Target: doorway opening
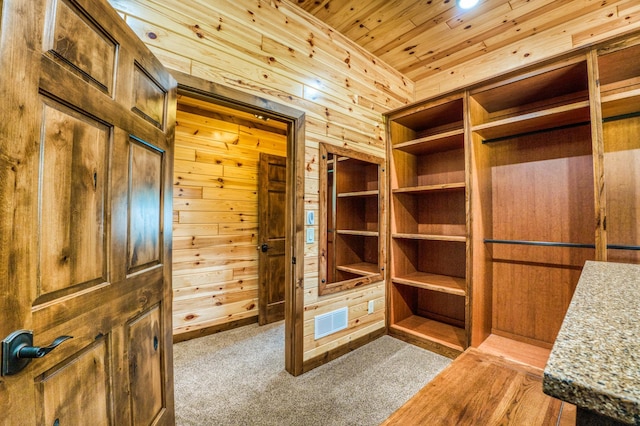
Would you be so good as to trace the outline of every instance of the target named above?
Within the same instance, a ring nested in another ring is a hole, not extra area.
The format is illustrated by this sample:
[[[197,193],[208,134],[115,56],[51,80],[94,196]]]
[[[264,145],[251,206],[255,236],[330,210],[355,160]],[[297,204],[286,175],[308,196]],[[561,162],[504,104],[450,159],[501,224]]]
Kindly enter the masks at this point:
[[[294,376],[302,373],[303,254],[302,249],[304,174],[304,114],[291,108],[187,75],[175,73],[179,84],[174,165],[173,270],[174,341],[180,341],[256,322],[258,316],[261,324],[285,319],[285,369]]]

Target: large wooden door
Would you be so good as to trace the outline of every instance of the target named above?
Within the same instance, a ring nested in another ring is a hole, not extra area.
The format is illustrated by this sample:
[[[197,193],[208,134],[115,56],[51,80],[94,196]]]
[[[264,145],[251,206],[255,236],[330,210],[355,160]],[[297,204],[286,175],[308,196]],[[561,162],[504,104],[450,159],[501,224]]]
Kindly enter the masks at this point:
[[[286,158],[268,154],[261,153],[259,168],[259,247],[259,320],[259,324],[263,325],[284,319],[285,279],[286,266],[285,259],[285,236],[286,214],[285,204],[286,200]]]
[[[33,331],[34,346],[46,346],[59,336],[73,336],[42,358],[32,360],[23,370],[0,376],[0,423],[10,425],[137,425],[174,424],[171,316],[171,198],[172,148],[175,117],[175,82],[105,0],[1,0],[0,62],[0,104],[3,117],[0,136],[0,340],[17,330]]]

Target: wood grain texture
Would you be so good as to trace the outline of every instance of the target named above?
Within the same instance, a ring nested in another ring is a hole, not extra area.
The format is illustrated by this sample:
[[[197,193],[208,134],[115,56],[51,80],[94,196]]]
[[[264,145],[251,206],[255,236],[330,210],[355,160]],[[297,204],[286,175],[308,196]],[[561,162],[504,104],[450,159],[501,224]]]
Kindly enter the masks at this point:
[[[134,424],[149,424],[159,415],[164,403],[164,395],[162,389],[162,369],[160,345],[163,337],[160,332],[160,307],[155,306],[135,319],[127,325],[129,370],[132,398],[140,402],[133,407],[132,416]]]
[[[202,329],[216,330],[227,322],[245,321],[258,315],[258,217],[258,166],[260,154],[276,152],[286,155],[286,134],[281,123],[271,120],[266,122],[248,114],[181,94],[177,116],[176,148],[194,152],[187,158],[174,162],[174,221],[175,235],[173,243],[174,285],[174,334],[178,340],[182,334],[192,335]],[[235,148],[242,143],[246,143],[241,155]],[[255,140],[246,139],[250,133]],[[279,178],[284,180],[284,171]]]
[[[108,378],[108,345],[103,338],[95,343],[56,370],[48,372],[36,383],[37,395],[44,409],[38,413],[38,424],[54,424],[54,422],[65,422],[73,423],[78,420],[77,414],[81,413],[92,418],[96,425],[108,425],[111,416],[108,408],[112,401],[110,382]],[[77,392],[78,387],[89,383],[94,390],[92,393],[86,392]]]
[[[389,115],[391,143],[389,153],[391,160],[391,220],[392,234],[390,268],[391,272],[389,329],[392,334],[447,356],[455,356],[468,346],[467,326],[468,322],[467,262],[468,214],[469,210],[466,179],[467,165],[464,147],[464,98],[459,94],[408,108]]]
[[[508,425],[544,425],[555,424],[561,414],[562,402],[546,395],[542,391],[542,377],[540,371],[470,348],[452,363],[433,380],[386,420],[382,425],[426,424],[451,425],[503,424]]]
[[[258,244],[259,249],[259,273],[258,277],[259,287],[258,293],[259,319],[259,325],[263,325],[284,319],[285,291],[286,282],[285,277],[287,262],[285,257],[286,237],[286,164],[286,158],[260,153],[259,206],[259,212],[260,220]]]
[[[106,219],[105,202],[107,186],[107,170],[108,133],[105,127],[87,117],[69,110],[55,103],[44,103],[44,129],[41,142],[44,148],[44,174],[42,191],[43,203],[47,211],[42,226],[42,243],[40,255],[43,263],[43,269],[49,272],[43,277],[39,292],[41,296],[76,285],[90,285],[92,281],[100,283],[106,281],[105,223]],[[85,229],[88,233],[79,233],[77,229]],[[83,205],[84,209],[77,209],[77,205]]]
[[[311,17],[289,2],[241,1],[206,2],[198,1],[133,1],[111,0],[112,4],[125,16],[127,22],[144,42],[151,47],[168,66],[201,78],[292,107],[305,112],[305,132],[307,148],[315,144],[316,150],[307,152],[305,162],[308,166],[304,177],[305,191],[298,196],[302,204],[317,199],[318,165],[317,143],[321,142],[353,149],[372,155],[384,156],[384,124],[381,113],[391,108],[395,108],[413,100],[413,84],[399,73],[352,42]],[[203,197],[215,197],[222,184],[195,176],[181,176],[179,186],[202,187]],[[225,178],[225,187],[234,186],[239,197],[250,192],[248,179]],[[245,161],[248,149],[242,137],[235,146],[232,139],[226,142],[233,155]],[[298,265],[312,265],[317,252],[316,243],[305,246],[306,259]],[[307,309],[304,320],[308,320],[320,298],[307,295],[304,302]],[[352,306],[354,295],[349,293],[339,299],[337,306]],[[317,348],[304,346],[305,359],[318,356]],[[217,268],[224,260],[206,260],[207,268]],[[195,153],[182,149],[181,153],[187,161]],[[353,323],[352,333],[359,333],[363,326]],[[350,337],[336,337],[336,342],[345,343]],[[318,271],[305,269],[304,275],[312,275]],[[247,143],[255,142],[257,138],[247,135]],[[185,232],[180,224],[176,228],[176,234]],[[318,211],[317,203],[308,207]],[[239,259],[245,267],[248,259]],[[174,271],[184,265],[174,265]],[[238,219],[233,226],[241,224]]]
[[[483,146],[492,154],[492,234],[494,239],[569,242],[595,244],[594,222],[593,163],[589,126],[544,133]],[[492,248],[493,270],[493,330],[552,344],[558,331],[574,290],[584,260],[594,258],[594,249],[568,248],[542,248],[538,247],[494,244]],[[574,212],[589,212],[583,215]]]
[[[366,286],[382,280],[385,230],[380,228],[380,224],[384,222],[384,158],[320,143],[320,218],[319,255],[320,265],[318,294],[323,295],[333,294],[356,288]]]
[[[163,170],[171,175],[176,82],[158,62],[106,1],[77,0],[56,2],[34,1],[28,6],[2,2],[2,69],[3,110],[9,122],[0,131],[0,197],[2,201],[0,266],[3,320],[0,331],[2,337],[17,329],[33,330],[35,346],[46,346],[60,335],[74,336],[45,358],[32,362],[17,377],[0,379],[0,406],[5,424],[39,424],[76,423],[85,419],[97,424],[133,424],[133,411],[145,410],[148,403],[154,406],[140,422],[162,425],[173,424],[173,370],[170,337],[171,310],[170,301],[171,178],[153,171]],[[146,390],[133,395],[128,355],[136,351],[130,347],[124,325],[153,308],[158,340],[156,344],[145,333],[137,335],[136,344],[155,350],[153,393]],[[135,83],[134,63],[154,80],[163,93],[162,108],[167,121],[161,130],[131,111]],[[154,264],[135,264],[141,268],[131,273],[128,247],[131,213],[150,218],[154,225]],[[153,160],[154,170],[142,166],[135,177],[130,172],[130,152],[133,141],[145,141],[145,146],[164,154]],[[147,189],[155,190],[153,204],[132,206],[129,195],[132,186],[137,195]],[[140,173],[149,172],[154,185],[146,186]]]
[[[604,156],[607,210],[607,237],[609,244],[625,246],[640,246],[640,198],[638,194],[640,187],[640,170],[637,166],[640,161],[640,119],[636,117],[607,123],[604,126]],[[607,260],[631,263],[640,263],[640,251],[626,250],[608,250]]]
[[[526,1],[488,0],[469,10],[462,10],[452,2],[441,0],[425,3],[402,0],[389,1],[381,0],[326,0],[320,1],[302,0],[296,4],[381,59],[416,83],[416,98],[421,99],[442,93],[495,76],[499,73],[546,59],[576,48],[640,28],[638,20],[638,6],[635,2],[626,0],[602,3],[585,0],[568,0],[556,1],[546,0]]]

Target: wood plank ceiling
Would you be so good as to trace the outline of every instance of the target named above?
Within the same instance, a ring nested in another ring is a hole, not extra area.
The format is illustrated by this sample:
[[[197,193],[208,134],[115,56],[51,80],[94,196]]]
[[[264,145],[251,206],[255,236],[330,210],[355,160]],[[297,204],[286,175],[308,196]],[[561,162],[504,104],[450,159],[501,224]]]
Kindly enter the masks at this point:
[[[581,17],[606,6],[607,1],[571,0],[483,0],[474,8],[466,11],[457,7],[454,0],[290,0],[297,5],[346,36],[415,82],[523,39],[529,36]],[[625,2],[632,8],[635,1]]]

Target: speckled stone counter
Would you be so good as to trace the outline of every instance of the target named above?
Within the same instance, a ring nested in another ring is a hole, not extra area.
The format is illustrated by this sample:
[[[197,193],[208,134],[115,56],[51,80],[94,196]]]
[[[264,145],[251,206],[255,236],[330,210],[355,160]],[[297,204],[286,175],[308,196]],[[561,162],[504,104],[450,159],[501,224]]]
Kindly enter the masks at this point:
[[[543,390],[549,395],[576,405],[580,409],[613,419],[621,423],[640,425],[640,265],[598,262],[588,261],[585,266],[568,310],[544,371]]]

